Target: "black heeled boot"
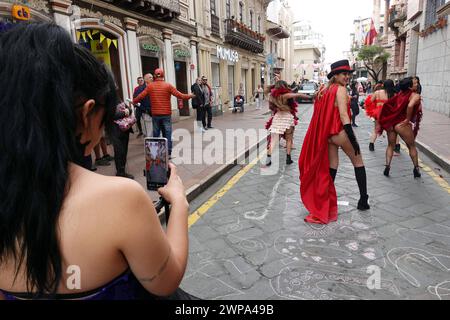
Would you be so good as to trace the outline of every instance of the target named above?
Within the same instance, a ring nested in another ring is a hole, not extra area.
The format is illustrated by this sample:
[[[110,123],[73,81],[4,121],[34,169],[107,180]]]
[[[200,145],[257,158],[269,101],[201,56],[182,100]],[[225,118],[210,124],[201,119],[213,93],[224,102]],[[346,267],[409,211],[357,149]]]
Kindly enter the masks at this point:
[[[291,158],[291,155],[288,154],[286,160],[286,164],[289,165],[293,164],[293,162]]]
[[[420,167],[415,167],[413,172],[414,176],[414,178],[421,178]]]
[[[367,195],[361,197],[358,203],[358,205],[357,209],[363,211],[369,210],[370,208],[370,206],[368,202],[369,196]]]
[[[367,179],[365,167],[363,166],[364,167],[359,167],[354,169],[357,182],[360,193],[360,199],[357,206],[358,210],[364,211],[370,209],[370,206],[368,202],[369,197],[367,193]]]
[[[385,167],[384,174],[383,172],[384,176],[389,177],[390,173],[390,169],[391,169],[390,165],[386,165]]]
[[[272,162],[271,161],[271,155],[267,155],[266,164],[266,166],[271,166]]]

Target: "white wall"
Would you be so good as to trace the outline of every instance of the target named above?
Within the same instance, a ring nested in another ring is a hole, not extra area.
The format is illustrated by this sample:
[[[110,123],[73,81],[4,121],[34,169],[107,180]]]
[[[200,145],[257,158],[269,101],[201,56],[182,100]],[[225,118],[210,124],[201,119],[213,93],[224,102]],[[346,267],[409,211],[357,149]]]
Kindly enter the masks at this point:
[[[427,36],[419,39],[419,48],[418,57],[417,74],[420,78],[423,89],[422,95],[424,108],[432,110],[450,116],[450,31],[450,27],[448,26],[445,28],[437,31]]]

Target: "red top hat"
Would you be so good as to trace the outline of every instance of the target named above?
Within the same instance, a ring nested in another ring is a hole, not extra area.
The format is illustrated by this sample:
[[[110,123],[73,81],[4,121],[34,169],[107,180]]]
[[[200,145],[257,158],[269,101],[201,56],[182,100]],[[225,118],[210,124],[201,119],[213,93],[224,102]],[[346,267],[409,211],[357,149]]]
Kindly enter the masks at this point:
[[[348,60],[341,60],[336,62],[331,65],[331,71],[326,78],[331,79],[334,75],[344,72],[354,73],[352,72],[356,71],[351,68]]]

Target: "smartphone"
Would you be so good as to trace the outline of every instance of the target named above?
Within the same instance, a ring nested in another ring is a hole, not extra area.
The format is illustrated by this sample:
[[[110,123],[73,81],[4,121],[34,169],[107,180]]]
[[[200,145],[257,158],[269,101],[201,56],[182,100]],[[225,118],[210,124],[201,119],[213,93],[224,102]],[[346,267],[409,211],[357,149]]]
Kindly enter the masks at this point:
[[[168,150],[168,140],[165,138],[157,138],[149,137],[144,139],[145,149],[146,167],[145,169],[147,185],[147,189],[150,190],[155,191],[159,188],[164,187],[168,182],[169,161]]]

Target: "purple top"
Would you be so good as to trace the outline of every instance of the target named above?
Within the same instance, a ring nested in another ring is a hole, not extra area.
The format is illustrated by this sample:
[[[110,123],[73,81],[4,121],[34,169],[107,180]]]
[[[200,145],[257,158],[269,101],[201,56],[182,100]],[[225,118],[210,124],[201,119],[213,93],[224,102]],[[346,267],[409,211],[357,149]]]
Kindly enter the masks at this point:
[[[148,292],[139,282],[130,270],[128,270],[113,280],[108,284],[98,289],[92,290],[88,292],[72,294],[65,294],[45,295],[38,299],[45,300],[197,300],[197,298],[192,296],[180,289],[177,289],[174,294],[168,297],[159,297]],[[0,289],[0,291],[5,296],[6,300],[18,300],[22,299],[29,300],[34,298],[33,294],[27,293],[15,293],[6,291]]]

